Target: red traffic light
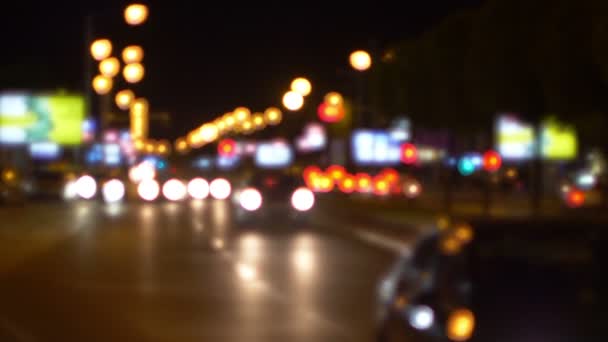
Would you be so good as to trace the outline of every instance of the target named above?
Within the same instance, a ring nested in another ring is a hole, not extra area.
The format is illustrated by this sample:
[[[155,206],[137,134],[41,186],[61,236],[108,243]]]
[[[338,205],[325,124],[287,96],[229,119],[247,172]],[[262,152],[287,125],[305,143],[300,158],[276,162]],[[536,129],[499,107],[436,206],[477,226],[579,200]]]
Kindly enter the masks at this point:
[[[499,170],[502,164],[502,159],[499,153],[495,151],[491,150],[490,150],[486,152],[485,153],[483,157],[483,166],[486,171],[493,172]]]
[[[220,156],[229,157],[234,156],[236,153],[236,143],[234,140],[230,139],[224,139],[219,142],[218,147],[218,153]]]
[[[405,164],[414,164],[417,162],[418,156],[417,149],[415,145],[410,143],[405,143],[401,145],[401,161]]]

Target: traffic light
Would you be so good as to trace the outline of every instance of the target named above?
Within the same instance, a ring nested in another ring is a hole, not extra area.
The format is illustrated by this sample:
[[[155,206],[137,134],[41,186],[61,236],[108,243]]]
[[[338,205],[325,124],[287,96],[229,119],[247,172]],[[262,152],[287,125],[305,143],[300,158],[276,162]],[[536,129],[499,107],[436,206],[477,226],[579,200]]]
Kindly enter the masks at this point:
[[[220,156],[227,157],[231,157],[235,155],[236,151],[236,143],[234,140],[230,139],[224,139],[219,142],[218,147],[218,153]]]
[[[486,152],[485,153],[483,157],[483,166],[486,171],[490,172],[494,172],[500,169],[500,168],[502,164],[502,159],[499,153],[495,151],[491,150],[490,150]]]
[[[401,161],[405,164],[411,165],[416,163],[418,158],[418,155],[416,146],[410,143],[405,143],[401,145]]]

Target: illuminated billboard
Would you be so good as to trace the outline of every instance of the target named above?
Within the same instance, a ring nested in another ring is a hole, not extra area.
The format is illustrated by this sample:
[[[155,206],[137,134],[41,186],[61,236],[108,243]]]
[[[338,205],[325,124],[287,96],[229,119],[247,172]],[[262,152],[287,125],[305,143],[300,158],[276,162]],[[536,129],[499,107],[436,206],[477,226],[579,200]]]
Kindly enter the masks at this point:
[[[578,147],[576,131],[573,127],[562,124],[552,117],[543,122],[541,138],[542,140],[542,148],[541,153],[544,159],[553,160],[571,160],[577,158]]]
[[[540,143],[541,157],[547,160],[571,160],[577,158],[578,148],[578,142],[576,132],[574,128],[560,123],[553,117],[544,120],[541,128],[540,141],[536,137],[532,125],[521,121],[514,115],[500,115],[496,122],[496,148],[504,160],[528,160],[532,158],[536,155],[535,144]]]
[[[351,146],[352,156],[355,162],[360,165],[373,165],[377,166],[396,165],[401,164],[401,147],[402,143],[401,139],[394,139],[389,131],[379,130],[356,130],[351,137]]]
[[[499,116],[496,123],[496,148],[504,160],[521,160],[530,159],[534,156],[535,148],[535,138],[533,126],[522,122],[515,116],[506,114]]]
[[[82,129],[85,116],[85,101],[83,97],[78,95],[32,95],[24,93],[2,93],[0,97],[0,144],[22,144],[50,142],[60,145],[79,145],[82,141]]]

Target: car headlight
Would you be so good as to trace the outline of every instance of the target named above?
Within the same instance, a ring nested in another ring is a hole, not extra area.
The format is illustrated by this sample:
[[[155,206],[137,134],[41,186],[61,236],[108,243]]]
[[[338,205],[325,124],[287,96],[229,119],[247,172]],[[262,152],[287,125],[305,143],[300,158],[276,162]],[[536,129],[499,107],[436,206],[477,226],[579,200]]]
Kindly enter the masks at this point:
[[[299,211],[307,211],[311,209],[314,205],[315,201],[315,197],[312,191],[307,188],[301,187],[294,191],[291,197],[291,203],[293,208]]]
[[[125,191],[126,193],[125,187],[123,182],[117,179],[112,179],[105,183],[104,184],[102,190],[103,197],[105,202],[110,203],[115,203],[121,201],[125,196]]]
[[[417,305],[410,310],[408,320],[411,326],[419,330],[426,330],[432,327],[435,321],[434,312],[430,307],[423,305]]]
[[[77,182],[73,180],[69,180],[71,181],[66,182],[64,186],[63,196],[65,200],[73,200],[77,198],[78,196],[78,189]]]
[[[184,199],[187,195],[187,188],[185,184],[181,181],[177,179],[171,179],[164,183],[162,188],[162,192],[165,198],[171,201],[180,201]]]
[[[248,211],[256,211],[261,207],[262,203],[262,197],[259,191],[253,188],[248,188],[239,193],[239,201],[242,208]]]
[[[97,183],[93,177],[86,175],[80,177],[76,182],[76,191],[79,196],[84,199],[90,199],[94,197],[97,192]]]
[[[213,180],[209,186],[209,190],[212,197],[219,200],[223,200],[227,199],[230,195],[232,191],[231,185],[228,180],[221,178]]]

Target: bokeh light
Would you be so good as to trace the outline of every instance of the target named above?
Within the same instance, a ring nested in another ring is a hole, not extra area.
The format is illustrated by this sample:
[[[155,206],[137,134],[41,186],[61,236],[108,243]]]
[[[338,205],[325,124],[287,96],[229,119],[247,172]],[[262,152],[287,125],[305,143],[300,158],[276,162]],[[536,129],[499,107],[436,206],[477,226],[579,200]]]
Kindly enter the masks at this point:
[[[122,58],[124,63],[127,64],[136,63],[140,63],[143,61],[144,55],[144,51],[142,47],[136,45],[132,45],[124,48],[122,52]]]
[[[115,98],[115,102],[118,108],[122,110],[126,110],[128,109],[135,98],[135,94],[131,90],[125,89],[127,90],[122,90],[116,93]]]
[[[230,195],[232,190],[231,191],[231,186],[229,181],[223,178],[217,178],[212,181],[210,185],[210,193],[212,197],[218,200],[223,200],[227,199]]]
[[[114,57],[108,57],[110,58],[103,59],[99,64],[99,71],[103,76],[110,77],[110,78],[114,77],[119,73],[120,69],[120,63],[118,59]]]
[[[171,179],[164,183],[162,190],[164,197],[171,201],[178,201],[182,200],[186,197],[187,193],[187,189],[183,182],[177,179]]]
[[[98,75],[93,79],[92,84],[93,88],[95,92],[99,95],[104,95],[108,94],[111,90],[113,86],[113,82],[112,79],[106,76],[100,75]]]
[[[147,20],[149,13],[148,7],[143,4],[132,4],[127,6],[124,12],[124,18],[127,24],[134,26],[143,24]]]
[[[259,209],[262,205],[263,200],[261,194],[257,189],[252,188],[248,188],[240,192],[239,197],[239,202],[242,208],[248,211],[254,211]]]
[[[153,201],[157,199],[160,193],[160,185],[156,180],[152,179],[147,179],[139,183],[137,190],[138,194],[143,200],[148,201]]]
[[[188,183],[187,190],[189,195],[194,199],[200,199],[198,200],[206,199],[209,195],[210,190],[209,189],[209,183],[205,179],[201,178],[194,178]]]
[[[295,79],[294,79],[291,84],[291,90],[298,93],[302,96],[304,97],[310,94],[312,89],[312,86],[309,80],[303,77],[299,77]]]
[[[351,66],[356,70],[361,71],[366,71],[371,67],[372,61],[370,54],[367,52],[362,50],[358,50],[351,53],[349,57],[349,61]]]
[[[91,45],[90,50],[91,54],[96,61],[101,61],[111,56],[112,50],[112,44],[110,40],[106,39],[99,39],[94,41]]]
[[[284,94],[284,95],[282,99],[283,106],[287,109],[291,111],[295,111],[299,110],[303,107],[304,103],[304,99],[302,95],[294,91],[289,91]]]
[[[113,179],[103,184],[102,191],[103,198],[106,203],[114,203],[122,201],[124,199],[126,190],[125,191],[125,186],[123,182],[117,179]]]

